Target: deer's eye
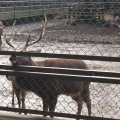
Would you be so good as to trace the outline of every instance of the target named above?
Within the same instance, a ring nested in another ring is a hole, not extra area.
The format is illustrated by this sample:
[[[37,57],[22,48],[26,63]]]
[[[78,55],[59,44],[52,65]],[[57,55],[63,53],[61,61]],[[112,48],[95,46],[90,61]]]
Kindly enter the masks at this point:
[[[8,60],[13,61],[16,59],[14,57],[9,57],[11,58]]]

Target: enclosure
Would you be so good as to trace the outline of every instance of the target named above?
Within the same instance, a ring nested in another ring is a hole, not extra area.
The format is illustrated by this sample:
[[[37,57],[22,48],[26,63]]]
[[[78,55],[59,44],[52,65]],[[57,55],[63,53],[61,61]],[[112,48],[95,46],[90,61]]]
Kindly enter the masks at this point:
[[[101,118],[120,119],[120,79],[119,81],[120,73],[120,19],[120,4],[119,0],[24,0],[26,1],[18,0],[4,0],[0,2],[0,19],[4,25],[3,29],[3,33],[1,36],[0,67],[1,71],[0,80],[0,108],[2,113],[2,107],[9,107],[4,110],[11,112],[11,106],[12,100],[12,86],[11,81],[7,79],[5,75],[14,75],[19,73],[15,73],[13,68],[10,68],[11,65],[9,59],[10,55],[14,54],[20,56],[32,56],[33,61],[42,61],[56,58],[75,59],[82,59],[88,65],[89,69],[86,73],[81,73],[81,69],[78,73],[72,71],[69,74],[69,69],[60,73],[61,74],[68,74],[68,79],[76,79],[70,74],[88,76],[86,81],[90,81],[90,92],[92,113],[91,116]],[[77,106],[75,101],[69,96],[64,95],[60,95],[58,98],[57,104],[54,112],[61,113],[76,114],[77,110]],[[31,41],[37,40],[40,32],[42,28],[42,21],[44,21],[44,14],[47,18],[47,24],[45,29],[45,34],[40,41],[27,48],[26,52],[16,52],[6,43],[6,39],[10,40],[12,35],[10,34],[14,34],[14,40],[12,41],[16,46],[18,48],[24,46],[29,36]],[[42,99],[36,95],[32,92],[28,92],[26,96],[25,102],[27,110],[38,110],[42,111],[43,107],[42,103]],[[88,117],[87,108],[84,102],[81,115]],[[23,68],[22,72],[23,71],[29,71],[36,72],[36,68],[35,70],[34,67]],[[60,70],[56,68],[54,71],[48,69],[48,73],[60,72]],[[18,104],[15,96],[15,108],[18,108]],[[47,72],[43,69],[37,69],[43,72]],[[69,117],[67,118],[62,117],[62,119],[70,119]],[[16,23],[13,27],[13,24],[16,20]],[[52,78],[49,74],[45,74],[47,75]],[[37,74],[32,74],[37,76]],[[75,118],[72,117],[71,120]],[[12,70],[12,73],[9,71]],[[105,81],[102,79],[106,79]]]

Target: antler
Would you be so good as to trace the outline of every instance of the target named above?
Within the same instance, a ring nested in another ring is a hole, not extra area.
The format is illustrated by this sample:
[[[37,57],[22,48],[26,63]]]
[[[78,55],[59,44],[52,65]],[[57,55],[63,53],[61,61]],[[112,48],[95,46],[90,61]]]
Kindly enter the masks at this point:
[[[16,47],[13,43],[13,39],[15,35],[13,32],[14,24],[15,26],[16,21],[14,22],[12,27],[11,34],[11,40],[6,39],[6,43],[16,51],[23,51],[27,49],[27,47],[28,47],[40,41],[44,34],[45,34],[45,30],[47,23],[47,18],[45,14],[44,13],[45,21],[46,22],[42,21],[42,30],[40,32],[39,36],[37,40],[34,39],[32,43],[31,41],[29,44],[30,38],[30,33],[28,36],[26,44],[21,48]]]
[[[6,33],[5,35],[6,43],[15,50],[16,50],[16,47],[13,43],[13,39],[15,35],[13,32],[14,27],[16,23],[16,21],[14,21],[11,31],[11,37],[10,42],[7,38],[6,40]]]
[[[26,49],[28,47],[40,41],[44,34],[45,34],[45,30],[47,23],[47,18],[45,13],[44,15],[45,19],[45,23],[43,20],[42,23],[42,30],[40,32],[39,36],[37,40],[34,39],[33,42],[29,43],[30,37],[30,35],[29,35],[26,43],[25,46],[24,46],[22,51]]]

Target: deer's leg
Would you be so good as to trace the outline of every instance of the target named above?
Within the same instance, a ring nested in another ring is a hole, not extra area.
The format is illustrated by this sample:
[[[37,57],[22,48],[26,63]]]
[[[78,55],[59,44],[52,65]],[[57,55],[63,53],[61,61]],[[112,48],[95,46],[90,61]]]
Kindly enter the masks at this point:
[[[88,115],[91,116],[91,101],[89,92],[85,93],[87,92],[83,92],[82,96],[83,98],[83,100],[86,104],[88,111]]]
[[[91,113],[91,103],[90,94],[89,87],[89,83],[85,82],[87,83],[84,83],[84,88],[82,94],[83,100],[86,104],[88,110],[88,114],[90,117]]]
[[[12,107],[15,107],[14,100],[16,99],[14,98],[15,92],[15,88],[13,82],[12,83]]]
[[[25,102],[26,92],[25,91],[21,91],[21,95],[22,107],[23,109],[27,108],[25,106]],[[23,113],[26,114],[27,116],[27,113]]]
[[[14,94],[15,92],[13,87],[12,90],[12,107],[15,107],[14,100]]]
[[[42,98],[43,102],[43,111],[47,111],[48,113],[49,104],[47,98]],[[43,115],[43,117],[46,117],[48,115]]]
[[[54,98],[53,96],[51,100],[50,98],[49,105],[49,111],[54,112],[55,110],[55,109],[57,102],[57,96],[54,96]],[[53,118],[53,115],[51,115],[49,116]]]
[[[83,98],[85,103],[86,103],[88,110],[88,115],[91,116],[91,100],[88,94],[87,96],[86,96]]]
[[[25,102],[26,92],[22,91],[21,94],[22,106],[23,109],[25,109]]]
[[[21,103],[20,94],[20,90],[18,89],[14,89],[17,99],[18,103],[18,107],[21,108]],[[21,114],[21,112],[18,113]]]
[[[78,93],[71,94],[72,99],[77,102],[78,109],[77,114],[81,114],[83,103],[83,99],[80,93],[81,92],[76,92]],[[80,120],[78,119],[77,119],[75,120]]]

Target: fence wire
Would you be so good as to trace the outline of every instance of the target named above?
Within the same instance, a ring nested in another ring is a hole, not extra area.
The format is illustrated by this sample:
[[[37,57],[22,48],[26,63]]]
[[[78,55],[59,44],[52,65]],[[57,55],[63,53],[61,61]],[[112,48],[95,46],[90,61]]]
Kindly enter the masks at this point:
[[[44,21],[44,14],[46,14],[48,22],[46,29],[45,34],[39,42],[27,48],[27,51],[35,51],[44,53],[73,54],[82,55],[103,56],[120,57],[120,1],[118,0],[24,0],[26,1],[20,0],[2,0],[0,3],[0,35],[1,51],[13,51],[13,49],[7,45],[5,39],[11,39],[11,33],[15,34],[13,43],[18,47],[22,47],[26,42],[29,35],[31,41],[36,40],[41,30],[42,20]],[[113,118],[120,119],[120,85],[110,84],[106,83],[90,83],[90,93],[92,105],[92,116],[96,116]],[[5,76],[1,75],[0,78],[0,100],[1,106],[11,106],[11,102],[12,96],[11,92],[12,90],[12,85],[10,80],[9,82]],[[94,70],[113,71],[120,71],[120,62],[99,61],[85,60],[90,69]],[[77,113],[77,107],[75,102],[68,96],[61,95],[58,99],[56,110],[58,112],[73,113]],[[26,108],[33,109],[42,110],[43,107],[41,98],[37,96],[33,93],[27,93],[26,100]],[[9,56],[1,55],[0,64],[6,64],[9,60]],[[87,115],[87,109],[84,103],[82,113],[83,115]],[[43,60],[46,58],[34,57],[33,59],[38,61]],[[19,107],[18,106],[17,100],[15,96],[15,107]],[[16,19],[16,23],[13,29],[12,25]]]

